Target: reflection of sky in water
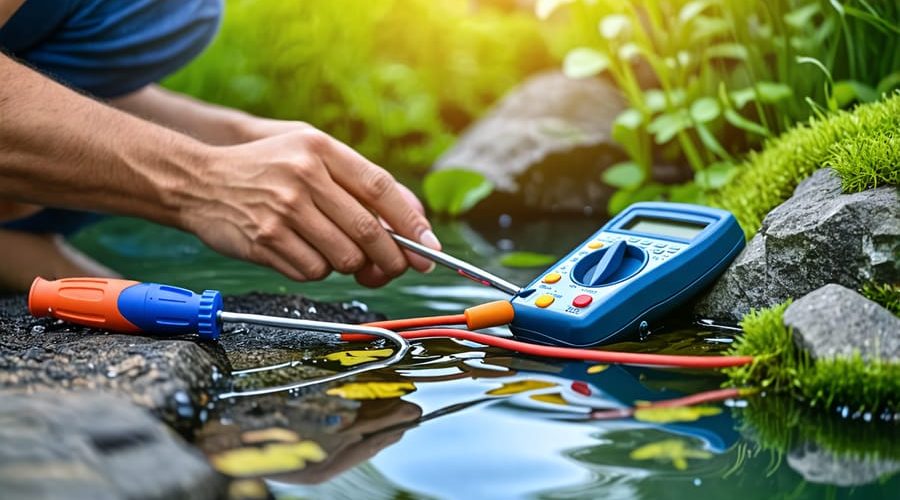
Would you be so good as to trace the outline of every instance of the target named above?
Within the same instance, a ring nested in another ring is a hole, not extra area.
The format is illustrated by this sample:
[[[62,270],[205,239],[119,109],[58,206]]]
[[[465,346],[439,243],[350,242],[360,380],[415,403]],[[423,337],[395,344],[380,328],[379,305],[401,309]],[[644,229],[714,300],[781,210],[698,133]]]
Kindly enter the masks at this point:
[[[398,494],[429,495],[444,498],[504,498],[545,496],[565,498],[662,498],[709,497],[771,498],[791,492],[792,498],[892,498],[900,486],[899,476],[850,489],[806,483],[785,461],[766,453],[747,454],[756,443],[737,438],[730,410],[688,425],[654,426],[629,419],[599,422],[570,420],[577,412],[535,403],[526,393],[484,401],[438,417],[407,430],[400,441],[381,450],[377,455],[320,485],[302,486],[270,482],[278,494],[316,498],[396,498]],[[391,317],[451,313],[479,303],[504,297],[502,293],[475,284],[442,268],[429,275],[410,273],[377,291],[360,287],[351,278],[337,275],[319,283],[295,284],[269,270],[217,256],[189,235],[131,219],[111,219],[80,234],[75,245],[132,279],[168,283],[198,290],[213,288],[231,294],[255,291],[304,294],[316,299],[349,302],[356,299]],[[521,365],[542,365],[535,370],[519,367],[516,372],[489,374],[500,351],[492,351],[486,358],[476,345],[456,342],[427,341],[426,348],[446,356],[430,364],[421,359],[398,370],[404,377],[418,377],[417,390],[403,399],[420,407],[424,414],[489,398],[485,393],[507,381],[530,377],[554,381],[565,387],[574,376],[556,364],[515,357]],[[602,221],[574,220],[515,224],[502,228],[494,223],[479,222],[480,233],[461,223],[436,224],[435,231],[449,252],[521,285],[529,282],[541,269],[509,270],[499,265],[498,241],[503,248],[543,252],[561,256],[600,226]],[[610,398],[630,404],[636,399],[659,399],[717,387],[720,379],[646,370],[632,377],[640,387],[627,388],[628,378],[613,380],[614,370],[590,380]],[[636,446],[667,439],[678,439],[713,453],[709,459],[690,460],[686,471],[676,471],[669,462],[633,461],[628,455]],[[696,331],[653,336],[646,343],[621,345],[620,349],[690,353],[721,348],[699,341]],[[465,372],[471,373],[455,380],[426,381],[438,377]]]

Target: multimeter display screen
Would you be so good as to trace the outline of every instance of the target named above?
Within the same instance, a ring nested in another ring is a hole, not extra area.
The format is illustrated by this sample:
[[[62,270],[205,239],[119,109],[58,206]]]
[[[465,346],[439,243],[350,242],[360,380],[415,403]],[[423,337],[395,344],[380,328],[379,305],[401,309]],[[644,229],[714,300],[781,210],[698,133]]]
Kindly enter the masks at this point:
[[[692,239],[705,228],[708,224],[680,221],[650,218],[646,217],[634,217],[624,229],[636,232],[673,237],[684,239]]]

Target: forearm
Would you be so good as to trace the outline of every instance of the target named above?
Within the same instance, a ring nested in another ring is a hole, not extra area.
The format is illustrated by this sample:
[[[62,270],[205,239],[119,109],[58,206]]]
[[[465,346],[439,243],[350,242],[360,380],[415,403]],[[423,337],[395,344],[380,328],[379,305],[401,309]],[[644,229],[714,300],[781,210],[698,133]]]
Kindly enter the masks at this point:
[[[170,225],[181,226],[181,212],[191,199],[191,191],[198,181],[209,148],[191,138],[123,113],[75,92],[0,54],[0,199],[54,206],[139,216]]]
[[[109,101],[112,106],[147,120],[184,133],[209,144],[222,145],[237,144],[257,139],[250,131],[251,123],[256,118],[244,112],[200,101],[185,95],[170,91],[156,85],[150,85],[131,94]]]

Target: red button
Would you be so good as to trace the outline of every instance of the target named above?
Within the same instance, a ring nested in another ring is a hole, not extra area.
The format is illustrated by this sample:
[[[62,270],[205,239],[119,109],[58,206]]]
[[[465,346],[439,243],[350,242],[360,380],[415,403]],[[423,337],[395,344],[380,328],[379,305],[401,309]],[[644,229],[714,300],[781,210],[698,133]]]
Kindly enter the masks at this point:
[[[591,295],[583,294],[576,296],[573,300],[572,305],[575,307],[582,308],[586,307],[591,304],[593,298]]]

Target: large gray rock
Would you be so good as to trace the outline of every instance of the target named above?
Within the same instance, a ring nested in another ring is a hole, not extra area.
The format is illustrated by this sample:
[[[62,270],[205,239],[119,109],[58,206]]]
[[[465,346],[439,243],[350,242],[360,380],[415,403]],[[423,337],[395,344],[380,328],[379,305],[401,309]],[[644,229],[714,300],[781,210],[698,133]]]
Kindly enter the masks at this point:
[[[795,342],[809,353],[813,359],[823,359],[839,357],[849,357],[856,351],[867,361],[875,359],[894,362],[900,361],[900,319],[886,309],[855,292],[840,285],[830,284],[816,290],[793,302],[785,311],[783,319],[786,326],[793,328]]]
[[[600,178],[603,168],[622,160],[625,155],[611,142],[611,123],[625,107],[618,90],[609,82],[599,79],[571,79],[559,72],[553,71],[534,76],[509,93],[487,115],[464,132],[454,146],[439,158],[433,169],[463,168],[481,173],[495,184],[495,194],[486,202],[507,211],[519,209],[542,211],[565,211],[582,213],[587,206],[602,212],[612,191]]]
[[[34,395],[0,394],[0,491],[5,498],[130,499],[208,499],[224,497],[226,480],[213,471],[201,454],[191,448],[148,413],[125,399],[93,392],[71,392],[60,394],[43,393]]]
[[[787,461],[790,467],[802,475],[805,480],[813,483],[837,485],[843,487],[859,486],[874,482],[885,476],[889,476],[900,470],[900,462],[889,459],[880,459],[872,457],[846,456],[841,456],[820,448],[814,444],[808,443],[790,452],[787,456]]]
[[[790,298],[798,298],[829,283],[835,283],[855,289],[868,280],[880,282],[900,282],[900,194],[896,187],[886,186],[857,193],[841,194],[839,178],[829,169],[821,169],[800,184],[792,197],[771,211],[765,218],[761,229],[708,293],[699,299],[694,308],[695,315],[737,322],[753,308],[759,309],[780,303]]]

